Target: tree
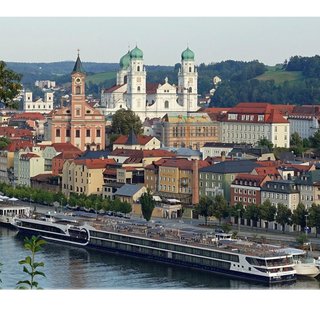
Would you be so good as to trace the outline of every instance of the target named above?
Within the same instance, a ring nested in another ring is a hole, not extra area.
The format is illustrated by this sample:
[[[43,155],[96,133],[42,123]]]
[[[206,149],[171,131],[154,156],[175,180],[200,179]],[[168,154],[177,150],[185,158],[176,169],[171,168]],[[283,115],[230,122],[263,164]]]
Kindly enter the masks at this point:
[[[216,218],[219,220],[219,225],[221,225],[221,219],[227,217],[228,215],[228,211],[227,202],[223,196],[221,195],[216,195],[213,200],[210,207],[210,211],[214,216]]]
[[[258,146],[262,147],[264,146],[268,148],[270,152],[271,150],[272,152],[273,147],[273,143],[269,140],[267,138],[263,137],[264,138],[260,138],[257,143],[258,145]]]
[[[315,227],[316,229],[316,238],[320,231],[320,205],[316,205],[314,202],[309,210],[309,222],[311,227]]]
[[[244,215],[246,219],[248,219],[252,220],[252,228],[257,226],[257,222],[261,219],[261,213],[260,206],[259,206],[255,204],[251,204],[247,205]]]
[[[8,108],[17,108],[18,106],[14,100],[14,99],[22,88],[22,86],[20,82],[22,77],[18,74],[11,70],[6,67],[6,63],[4,61],[0,61],[0,104],[2,103]]]
[[[24,238],[24,249],[31,251],[31,256],[27,256],[24,260],[19,261],[19,264],[24,265],[23,272],[27,273],[30,277],[30,280],[24,280],[17,282],[18,289],[41,289],[38,287],[38,283],[35,279],[36,276],[41,276],[45,277],[44,273],[37,270],[40,267],[44,267],[44,262],[35,262],[35,254],[42,248],[41,246],[47,242],[35,236],[30,237],[32,238]]]
[[[121,207],[120,212],[124,213],[126,214],[131,212],[132,211],[132,207],[131,204],[125,201],[121,203]]]
[[[281,224],[283,233],[285,230],[285,225],[287,224],[291,224],[291,219],[292,213],[290,209],[283,204],[281,203],[279,203],[277,207],[276,222],[280,224]]]
[[[295,132],[291,135],[290,144],[291,148],[290,149],[297,155],[301,155],[304,151],[305,150],[304,143],[302,139],[297,132]]]
[[[194,209],[194,213],[198,215],[203,216],[205,219],[205,223],[207,226],[207,221],[208,217],[213,215],[213,212],[211,211],[212,207],[213,199],[207,196],[203,196],[201,197],[200,198],[199,203],[195,205]]]
[[[261,219],[266,220],[269,222],[274,221],[276,212],[276,207],[273,205],[271,203],[269,199],[267,199],[264,203],[260,205],[261,215]]]
[[[300,226],[302,230],[306,227],[306,215],[308,215],[308,211],[303,203],[300,203],[296,206],[298,207],[294,210],[293,211],[292,219],[292,223]]]
[[[136,135],[143,134],[142,123],[138,115],[137,115],[131,110],[119,109],[121,110],[116,111],[112,118],[112,124],[111,133],[115,134],[124,135],[129,135],[129,132],[130,133],[132,129]]]
[[[148,188],[147,192],[143,193],[141,197],[140,196],[140,201],[142,213],[144,218],[148,221],[151,219],[152,213],[155,206],[155,201],[149,189]]]

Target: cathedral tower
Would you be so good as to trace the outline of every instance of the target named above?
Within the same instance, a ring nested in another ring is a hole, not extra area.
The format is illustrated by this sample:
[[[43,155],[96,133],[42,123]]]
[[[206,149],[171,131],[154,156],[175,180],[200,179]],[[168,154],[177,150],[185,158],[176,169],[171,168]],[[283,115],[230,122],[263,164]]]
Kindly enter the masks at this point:
[[[117,74],[117,85],[122,85],[128,82],[127,81],[128,70],[130,66],[130,51],[128,51],[120,60],[120,69]]]
[[[127,78],[127,105],[128,109],[132,109],[135,112],[141,112],[145,111],[146,106],[146,73],[145,68],[143,62],[143,52],[136,46],[130,53],[130,65]]]
[[[195,67],[194,57],[194,53],[188,48],[182,52],[181,57],[181,68],[178,74],[178,103],[183,106],[185,111],[191,112],[198,111],[197,93],[198,94],[197,90],[197,86],[198,76],[197,70]]]

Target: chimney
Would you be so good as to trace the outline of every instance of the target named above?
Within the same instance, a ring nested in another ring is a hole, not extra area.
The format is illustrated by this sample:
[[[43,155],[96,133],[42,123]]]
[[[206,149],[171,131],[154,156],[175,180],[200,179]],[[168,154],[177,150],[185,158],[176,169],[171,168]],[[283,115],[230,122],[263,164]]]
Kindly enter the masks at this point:
[[[192,167],[192,204],[198,204],[199,202],[199,164],[197,159],[195,160],[193,160]]]
[[[227,152],[223,151],[221,153],[221,160],[223,163],[226,159],[226,153]]]

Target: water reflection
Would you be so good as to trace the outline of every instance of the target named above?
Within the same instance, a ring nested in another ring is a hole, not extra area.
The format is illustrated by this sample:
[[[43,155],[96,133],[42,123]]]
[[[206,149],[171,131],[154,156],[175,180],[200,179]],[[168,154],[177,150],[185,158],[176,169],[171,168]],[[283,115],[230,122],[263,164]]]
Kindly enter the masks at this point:
[[[44,272],[47,278],[39,279],[40,286],[47,289],[195,289],[310,289],[320,289],[320,281],[312,278],[301,278],[294,284],[269,287],[262,284],[233,279],[204,272],[147,261],[140,260],[135,258],[127,257],[58,244],[47,243],[37,255],[37,261],[45,262]],[[27,252],[23,247],[23,239],[15,235],[14,231],[0,227],[0,260],[3,264],[1,276],[3,288],[14,288],[16,282],[26,277],[22,272],[22,268],[17,262],[26,256]]]

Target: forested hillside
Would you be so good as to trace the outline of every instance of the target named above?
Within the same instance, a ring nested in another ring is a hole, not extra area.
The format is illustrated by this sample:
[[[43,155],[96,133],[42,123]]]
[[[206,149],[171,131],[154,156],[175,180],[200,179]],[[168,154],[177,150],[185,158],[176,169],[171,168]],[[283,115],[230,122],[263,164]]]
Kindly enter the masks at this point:
[[[230,60],[208,64],[201,63],[198,67],[198,93],[203,96],[213,88],[212,78],[217,76],[222,79],[221,83],[216,87],[216,91],[211,100],[210,106],[231,106],[241,102],[265,102],[283,104],[320,104],[320,56],[309,57],[293,56],[288,61],[273,67],[267,66],[256,60],[248,62]],[[7,62],[8,67],[23,75],[22,82],[27,87],[33,86],[35,81],[48,79],[56,81],[58,85],[67,85],[70,81],[70,74],[74,65],[72,61],[49,63],[19,63]],[[83,66],[87,73],[87,92],[99,98],[101,89],[110,87],[116,83],[116,72],[119,67],[118,63],[105,63],[83,62]],[[177,84],[180,65],[178,62],[175,66],[146,66],[147,74],[147,82],[164,83],[166,76],[171,84]]]

